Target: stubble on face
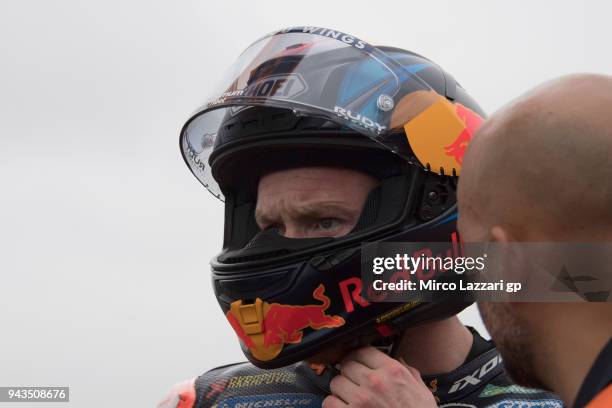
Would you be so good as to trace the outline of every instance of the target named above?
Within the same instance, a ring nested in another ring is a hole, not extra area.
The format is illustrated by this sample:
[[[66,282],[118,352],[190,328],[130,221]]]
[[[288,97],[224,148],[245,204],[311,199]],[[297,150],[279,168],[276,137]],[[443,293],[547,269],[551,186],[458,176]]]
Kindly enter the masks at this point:
[[[533,340],[524,321],[513,312],[513,304],[498,302],[479,302],[478,307],[483,320],[494,341],[496,346],[503,358],[506,371],[517,384],[528,387],[543,389],[549,389],[539,377],[534,364],[535,352],[533,348]]]

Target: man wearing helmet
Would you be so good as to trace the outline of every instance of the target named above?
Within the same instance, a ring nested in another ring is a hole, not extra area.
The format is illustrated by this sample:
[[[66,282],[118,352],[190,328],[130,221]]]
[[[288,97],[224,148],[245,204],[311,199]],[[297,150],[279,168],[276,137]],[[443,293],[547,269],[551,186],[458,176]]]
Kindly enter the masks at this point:
[[[209,191],[225,202],[225,231],[222,252],[211,262],[215,295],[250,362],[217,368],[177,388],[161,407],[259,407],[420,406],[473,407],[527,401],[534,406],[561,407],[561,403],[549,393],[514,386],[503,373],[501,360],[492,344],[461,324],[455,315],[469,304],[454,302],[411,303],[371,302],[362,296],[360,242],[457,242],[455,191],[464,149],[485,113],[453,78],[429,60],[405,50],[373,46],[344,33],[316,27],[296,27],[270,34],[251,45],[239,58],[218,91],[183,127],[179,144],[188,167]]]

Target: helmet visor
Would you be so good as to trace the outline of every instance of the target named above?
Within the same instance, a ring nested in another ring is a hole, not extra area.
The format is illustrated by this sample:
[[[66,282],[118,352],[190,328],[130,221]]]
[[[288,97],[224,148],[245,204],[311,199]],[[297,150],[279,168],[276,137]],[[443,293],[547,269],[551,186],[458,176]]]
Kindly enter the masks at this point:
[[[266,36],[249,46],[232,66],[220,86],[182,129],[180,145],[183,155],[192,172],[215,196],[222,199],[222,194],[210,171],[208,160],[212,151],[226,144],[240,142],[231,138],[218,137],[226,118],[249,106],[266,106],[291,109],[297,115],[321,117],[346,127],[385,146],[408,160],[447,174],[458,173],[457,164],[452,161],[454,153],[443,150],[449,142],[460,142],[459,136],[466,127],[452,104],[432,90],[425,82],[380,50],[352,36],[336,31],[313,27],[299,27],[280,31]],[[431,143],[431,134],[452,129],[441,147]],[[410,145],[415,144],[423,157],[419,157],[414,148],[409,148],[405,138],[410,131],[414,140],[408,139]],[[430,160],[430,157],[449,158],[442,162]]]

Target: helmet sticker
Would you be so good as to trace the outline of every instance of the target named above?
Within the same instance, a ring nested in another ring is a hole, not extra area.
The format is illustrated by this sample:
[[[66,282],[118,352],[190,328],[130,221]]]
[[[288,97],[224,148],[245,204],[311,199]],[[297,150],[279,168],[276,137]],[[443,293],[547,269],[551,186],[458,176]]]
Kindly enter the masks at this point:
[[[461,170],[463,157],[473,134],[484,120],[474,112],[458,103],[454,104],[440,96],[437,101],[427,107],[404,125],[407,139],[412,150],[422,165],[434,171],[449,175],[459,175]]]
[[[348,120],[363,127],[368,130],[372,130],[379,133],[386,129],[386,127],[365,116],[365,115],[355,113],[345,108],[338,106],[334,106],[334,112],[340,117]]]
[[[305,328],[310,328],[314,330],[320,330],[326,328],[335,328],[345,325],[345,320],[340,316],[330,315],[325,312],[331,304],[330,298],[324,294],[325,286],[321,283],[313,292],[313,298],[323,303],[320,304],[304,305],[288,305],[276,303],[270,304],[258,298],[255,303],[245,304],[240,300],[233,302],[226,316],[242,342],[248,347],[255,358],[264,361],[272,360],[282,351],[284,344],[301,343]]]

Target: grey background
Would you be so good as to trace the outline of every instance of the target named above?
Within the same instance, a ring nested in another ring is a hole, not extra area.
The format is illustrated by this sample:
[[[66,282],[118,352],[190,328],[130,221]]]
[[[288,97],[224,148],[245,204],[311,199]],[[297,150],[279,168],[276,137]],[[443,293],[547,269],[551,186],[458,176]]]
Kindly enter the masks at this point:
[[[212,296],[207,269],[208,259],[219,249],[223,208],[189,174],[178,153],[178,130],[191,111],[208,95],[211,85],[243,48],[259,36],[282,27],[305,24],[336,28],[374,43],[403,47],[424,54],[445,67],[490,111],[547,78],[575,71],[612,72],[609,22],[611,7],[606,1],[435,1],[340,2],[313,0],[302,2],[276,1],[66,1],[0,0],[0,352],[0,385],[71,385],[70,404],[41,404],[36,406],[108,407],[113,406],[153,406],[173,383],[196,375],[216,365],[242,359],[238,346]],[[481,326],[474,308],[461,315],[466,322]]]

